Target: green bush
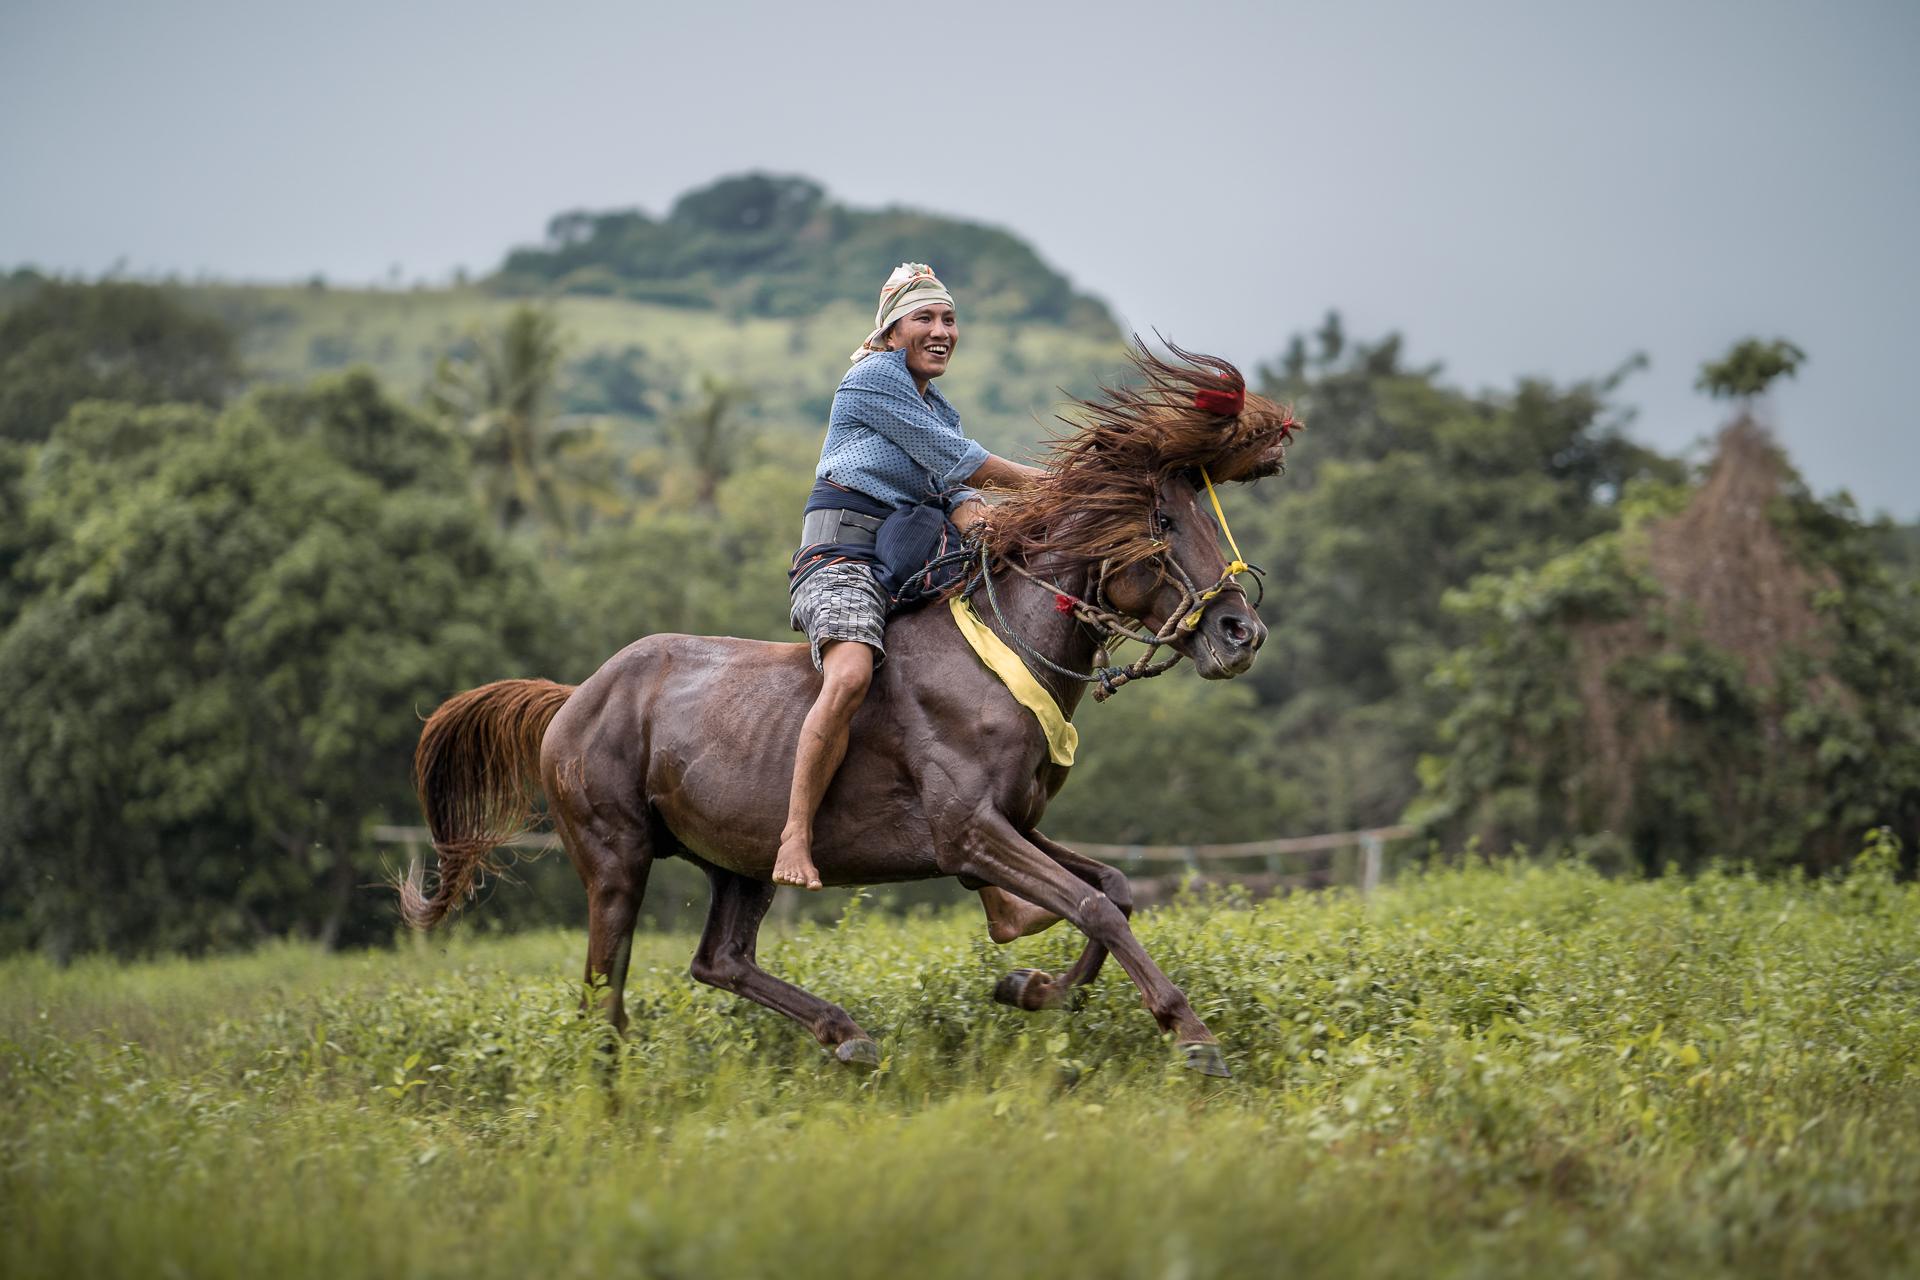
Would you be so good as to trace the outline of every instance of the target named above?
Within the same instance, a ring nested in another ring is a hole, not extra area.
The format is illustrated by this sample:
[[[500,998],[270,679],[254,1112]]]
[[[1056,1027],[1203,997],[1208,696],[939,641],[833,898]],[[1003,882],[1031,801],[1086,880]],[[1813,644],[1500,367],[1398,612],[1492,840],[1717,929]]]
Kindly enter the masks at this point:
[[[1211,1082],[1179,1069],[1127,982],[1111,968],[1076,1014],[1022,1015],[985,997],[1012,964],[1063,965],[1078,945],[1065,931],[995,950],[974,912],[899,920],[850,909],[842,923],[769,936],[760,952],[771,970],[844,1004],[881,1041],[887,1060],[874,1076],[847,1075],[786,1019],[686,979],[689,935],[639,938],[628,993],[634,1034],[620,1045],[577,1011],[578,934],[451,938],[379,955],[329,956],[289,944],[226,960],[123,966],[14,959],[0,967],[0,1261],[7,1275],[228,1275],[977,1275],[982,1267],[1061,1275],[1896,1275],[1920,1265],[1920,1037],[1914,1030],[1920,890],[1892,880],[1893,849],[1879,841],[1847,880],[1788,883],[1710,870],[1693,880],[1610,881],[1579,867],[1438,870],[1375,895],[1195,901],[1142,918],[1141,938],[1224,1040],[1235,1079]]]

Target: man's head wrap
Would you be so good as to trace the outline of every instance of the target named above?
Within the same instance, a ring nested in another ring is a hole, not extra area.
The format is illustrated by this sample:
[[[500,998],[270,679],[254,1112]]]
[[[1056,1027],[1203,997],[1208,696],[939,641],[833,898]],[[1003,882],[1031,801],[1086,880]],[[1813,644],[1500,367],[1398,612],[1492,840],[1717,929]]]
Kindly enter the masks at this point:
[[[952,296],[935,275],[930,265],[904,262],[891,273],[881,291],[873,330],[850,358],[853,363],[885,350],[883,336],[896,321],[926,306],[941,304],[953,306]]]

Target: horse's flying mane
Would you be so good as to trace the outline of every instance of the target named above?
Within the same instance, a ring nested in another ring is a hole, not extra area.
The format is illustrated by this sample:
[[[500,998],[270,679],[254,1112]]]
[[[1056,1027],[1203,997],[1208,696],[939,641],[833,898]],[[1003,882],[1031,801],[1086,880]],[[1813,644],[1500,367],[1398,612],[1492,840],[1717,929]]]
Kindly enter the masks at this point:
[[[1031,561],[1040,556],[1064,556],[1083,561],[1111,560],[1116,568],[1147,558],[1158,550],[1147,521],[1159,483],[1177,472],[1205,467],[1214,482],[1252,481],[1281,471],[1291,432],[1300,426],[1288,409],[1247,391],[1240,371],[1222,358],[1189,352],[1167,342],[1168,359],[1158,356],[1136,334],[1129,357],[1140,378],[1132,386],[1103,386],[1095,397],[1077,401],[1059,420],[1067,429],[1048,440],[1047,477],[995,506],[988,536],[991,551]]]

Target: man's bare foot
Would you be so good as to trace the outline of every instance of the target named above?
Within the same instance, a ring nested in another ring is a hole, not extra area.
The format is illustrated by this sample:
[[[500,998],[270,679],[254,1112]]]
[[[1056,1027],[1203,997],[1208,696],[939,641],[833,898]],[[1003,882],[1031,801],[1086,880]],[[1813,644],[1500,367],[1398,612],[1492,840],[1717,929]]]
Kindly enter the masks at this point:
[[[814,891],[822,889],[823,885],[812,859],[808,843],[790,839],[783,842],[777,854],[771,879],[774,883],[792,885]]]

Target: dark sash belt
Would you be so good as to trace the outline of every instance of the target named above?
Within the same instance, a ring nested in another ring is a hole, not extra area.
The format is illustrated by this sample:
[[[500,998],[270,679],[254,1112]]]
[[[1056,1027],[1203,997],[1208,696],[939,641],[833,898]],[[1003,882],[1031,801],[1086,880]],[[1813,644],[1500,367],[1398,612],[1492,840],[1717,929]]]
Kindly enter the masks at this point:
[[[802,547],[837,544],[872,545],[875,541],[877,532],[883,522],[881,518],[869,517],[847,509],[829,508],[807,512],[804,517],[800,543]]]

